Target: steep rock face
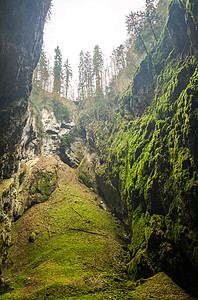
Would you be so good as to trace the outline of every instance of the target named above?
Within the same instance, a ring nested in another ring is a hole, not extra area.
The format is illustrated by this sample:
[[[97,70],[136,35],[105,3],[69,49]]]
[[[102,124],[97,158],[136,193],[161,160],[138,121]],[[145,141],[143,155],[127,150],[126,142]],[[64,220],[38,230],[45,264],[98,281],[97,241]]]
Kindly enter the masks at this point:
[[[71,129],[74,125],[73,121],[67,123],[58,121],[55,116],[52,108],[41,107],[40,116],[40,125],[42,128],[42,133],[41,133],[37,123],[37,115],[36,117],[30,109],[26,123],[23,129],[21,140],[19,147],[20,151],[19,152],[20,161],[18,170],[14,177],[15,179],[15,191],[16,197],[13,210],[11,215],[13,215],[15,219],[19,217],[30,207],[34,204],[46,201],[48,197],[48,189],[51,195],[51,187],[54,187],[56,180],[56,172],[53,173],[52,170],[42,170],[42,172],[35,171],[31,171],[38,160],[40,156],[47,157],[60,155],[60,151],[61,137],[66,134],[69,134]],[[30,176],[32,181],[27,182],[26,178]],[[31,198],[27,191],[30,191]],[[37,181],[37,183],[33,183]]]
[[[126,213],[126,206],[131,222],[131,244],[130,248],[131,258],[129,270],[133,279],[143,277],[147,277],[160,270],[164,270],[179,282],[189,288],[197,278],[198,270],[197,252],[198,246],[197,216],[198,206],[198,180],[197,147],[198,139],[197,100],[198,80],[197,65],[198,9],[196,1],[171,1],[169,8],[169,16],[164,30],[158,43],[141,64],[130,87],[120,101],[122,106],[127,113],[124,118],[118,117],[116,123],[108,136],[111,143],[106,162],[96,170],[98,179],[99,189],[112,207],[118,194],[120,198],[119,205]],[[113,199],[109,202],[109,186],[115,191]]]
[[[25,115],[27,110],[27,100],[31,89],[32,73],[39,59],[42,43],[43,29],[47,12],[50,6],[50,0],[36,1],[18,1],[9,0],[7,1],[1,1],[0,6],[0,62],[1,66],[0,77],[0,137],[1,141],[0,150],[0,179],[9,178],[16,169],[17,154],[17,143],[19,143],[27,115]]]
[[[157,85],[157,79],[161,72],[171,61],[177,57],[182,60],[186,59],[190,56],[196,56],[198,47],[197,40],[197,9],[196,4],[192,1],[171,1],[169,7],[169,16],[165,27],[160,39],[157,44],[141,64],[136,74],[130,87],[122,98],[123,104],[128,108],[132,115],[141,115],[146,107],[149,105],[155,96],[155,89]]]
[[[11,242],[11,224],[16,203],[17,187],[20,178],[13,174],[17,172],[19,162],[22,157],[23,142],[27,144],[22,138],[24,127],[29,126],[30,120],[28,110],[28,98],[31,90],[32,76],[33,71],[37,64],[40,54],[42,44],[43,30],[46,16],[50,6],[51,0],[36,1],[24,0],[9,0],[5,1],[0,1],[0,63],[1,67],[0,72],[0,168],[0,223],[2,227],[0,241],[0,249],[2,256],[2,262],[6,262],[7,250]]]

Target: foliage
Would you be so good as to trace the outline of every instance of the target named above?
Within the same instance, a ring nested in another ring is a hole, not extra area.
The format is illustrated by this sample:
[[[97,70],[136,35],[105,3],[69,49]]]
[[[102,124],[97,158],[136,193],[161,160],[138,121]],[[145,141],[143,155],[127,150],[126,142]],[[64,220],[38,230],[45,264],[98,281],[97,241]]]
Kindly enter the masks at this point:
[[[197,33],[197,27],[195,21],[197,12],[186,10],[187,1],[172,1],[169,8],[169,16],[166,26],[154,47],[142,62],[136,73],[132,82],[125,94],[117,102],[111,118],[106,118],[106,110],[101,118],[96,118],[92,109],[86,117],[86,112],[82,118],[89,134],[93,135],[96,151],[100,152],[101,165],[96,167],[96,175],[100,191],[114,212],[126,221],[126,210],[128,214],[127,223],[131,231],[131,261],[129,268],[132,279],[150,276],[158,271],[163,270],[187,287],[198,269],[197,252],[197,229],[198,225],[196,216],[198,199],[197,148],[198,133],[197,124],[197,48],[194,41],[194,37]],[[175,26],[175,16],[177,16],[178,26]],[[113,95],[114,89],[108,91]],[[194,53],[193,57],[188,53]]]
[[[120,287],[124,293],[123,286],[118,282],[124,278],[126,269],[125,264],[126,255],[117,238],[117,235],[122,236],[124,231],[118,220],[114,218],[110,214],[99,207],[100,200],[95,197],[96,195],[80,183],[75,175],[75,171],[54,158],[50,157],[40,158],[37,164],[33,168],[33,172],[38,169],[42,177],[46,168],[57,169],[58,188],[56,188],[47,201],[34,206],[30,209],[19,219],[13,225],[13,243],[9,253],[9,258],[12,263],[7,271],[9,275],[12,274],[12,282],[10,282],[11,292],[4,295],[0,295],[0,299],[40,299],[47,298],[58,299],[62,299],[66,297],[78,297],[105,292],[111,294],[111,290],[118,286],[118,293]]]
[[[126,22],[127,30],[128,34],[134,43],[134,48],[137,53],[141,54],[145,52],[147,54],[158,40],[161,33],[165,24],[166,19],[167,15],[167,10],[168,0],[161,0],[157,1],[151,0],[146,0],[146,6],[144,11],[131,12],[126,18]]]
[[[102,73],[104,61],[103,60],[103,56],[100,48],[97,44],[94,48],[93,57],[93,73],[95,81],[95,93],[96,97],[101,96],[103,92],[102,89]]]
[[[57,97],[58,98],[54,99],[54,95],[50,93],[43,90],[37,90],[39,89],[33,87],[33,89],[31,95],[29,99],[30,107],[32,112],[35,116],[36,120],[36,124],[38,131],[38,133],[42,138],[44,134],[43,125],[41,118],[41,113],[43,108],[47,108],[48,110],[52,110],[57,120],[63,122],[69,122],[70,120],[71,115],[68,101],[65,105],[65,100],[66,99]]]
[[[82,50],[80,53],[79,71],[78,92],[78,96],[79,100],[84,100],[87,98],[93,97],[94,96],[98,97],[98,96],[102,95],[103,83],[102,84],[103,62],[103,56],[99,46],[97,44],[94,48],[93,54],[93,58],[92,58],[90,53],[88,52],[84,53]]]
[[[54,114],[57,120],[63,122],[61,121],[68,122],[69,122],[70,118],[70,113],[68,107],[63,104],[60,100],[53,100],[53,108]]]
[[[68,97],[68,93],[70,81],[72,77],[73,76],[71,67],[68,60],[66,60],[66,62],[64,64],[64,72],[65,88],[65,95],[66,99]]]
[[[39,62],[34,72],[33,77],[33,89],[39,91],[42,89],[47,90],[48,86],[49,74],[48,64],[46,54],[44,50],[45,49],[42,49]]]
[[[40,81],[40,85],[41,89],[47,90],[47,87],[49,76],[48,64],[46,54],[44,50],[42,50],[40,57],[39,63],[37,67],[38,69]]]
[[[140,11],[136,12],[131,12],[127,17],[126,22],[127,26],[127,30],[128,34],[131,34],[132,38],[139,40],[141,43],[145,52],[148,54],[148,51],[141,33],[143,31],[145,20],[145,16],[144,12]]]
[[[53,87],[53,91],[55,95],[61,95],[62,81],[63,77],[62,62],[62,54],[58,45],[55,50],[54,65],[53,72],[54,78]]]
[[[84,76],[84,81],[86,96],[88,98],[93,96],[93,88],[94,90],[93,81],[93,63],[92,58],[90,52],[86,52],[84,58],[84,69],[85,67]]]
[[[86,85],[85,76],[85,72],[84,57],[84,53],[82,50],[80,53],[80,60],[79,65],[78,69],[79,67],[79,71],[78,88],[78,99],[80,100],[84,100],[86,98],[85,89],[85,83]]]
[[[60,150],[61,152],[65,152],[67,148],[69,148],[71,144],[74,139],[77,132],[77,131],[76,127],[73,127],[69,132],[68,134],[62,136],[61,139]]]
[[[197,72],[195,60],[176,64],[175,60],[163,71],[158,83],[155,93],[156,97],[148,112],[136,120],[122,126],[117,125],[117,134],[115,128],[110,136],[111,144],[107,161],[106,172],[111,183],[117,182],[116,186],[121,196],[121,201],[127,203],[129,213],[132,217],[132,228],[131,255],[132,259],[130,269],[133,279],[138,277],[149,276],[162,269],[182,281],[182,274],[180,270],[180,265],[186,266],[187,260],[197,268],[197,260],[194,251],[198,246],[195,242],[197,234],[196,229],[197,224],[196,215],[198,201],[197,197],[198,191],[196,164],[195,144],[188,142],[197,139],[197,128],[195,124],[195,113],[192,108],[196,109],[196,99],[195,92],[197,88]],[[181,244],[190,239],[191,242],[183,248]],[[157,224],[154,228],[154,214],[156,215]],[[181,246],[184,256],[178,250]],[[193,132],[196,136],[192,140]],[[97,174],[101,177],[105,175]]]

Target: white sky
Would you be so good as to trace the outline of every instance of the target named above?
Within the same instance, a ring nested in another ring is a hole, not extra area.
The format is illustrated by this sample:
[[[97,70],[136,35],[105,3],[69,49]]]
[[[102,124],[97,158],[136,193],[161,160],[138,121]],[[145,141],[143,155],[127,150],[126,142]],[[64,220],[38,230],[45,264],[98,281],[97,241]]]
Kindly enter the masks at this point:
[[[125,16],[129,14],[132,11],[140,10],[145,4],[145,0],[53,0],[52,14],[51,19],[45,26],[44,43],[48,57],[54,58],[54,49],[58,46],[60,47],[63,57],[63,61],[69,60],[75,77],[76,79],[78,75],[79,54],[82,49],[84,52],[89,51],[92,55],[95,44],[98,44],[106,57],[109,57],[113,49],[117,47],[126,40],[127,36],[125,21]]]

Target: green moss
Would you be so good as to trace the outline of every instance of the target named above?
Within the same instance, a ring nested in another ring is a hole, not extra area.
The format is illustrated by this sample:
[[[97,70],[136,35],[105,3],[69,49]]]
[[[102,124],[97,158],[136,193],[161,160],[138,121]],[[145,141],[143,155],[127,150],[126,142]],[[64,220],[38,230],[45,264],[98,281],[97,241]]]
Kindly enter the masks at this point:
[[[67,148],[68,149],[69,148],[71,144],[74,140],[75,139],[75,135],[77,131],[76,127],[75,126],[68,132],[70,133],[66,134],[63,136],[61,138],[60,150],[61,152],[65,152]],[[69,151],[71,151],[70,148]]]
[[[77,170],[77,175],[80,180],[87,186],[94,189],[96,192],[97,188],[96,181],[95,177],[94,168],[93,162],[85,157],[80,164]]]
[[[29,189],[29,203],[33,204],[41,202],[46,201],[55,189],[57,184],[57,170],[55,169],[54,171],[38,170],[34,172],[32,177],[31,182]]]
[[[7,193],[12,185],[14,184],[14,178],[9,178],[11,179],[7,179],[0,182],[0,198],[2,197],[3,193]]]
[[[41,113],[43,108],[45,108],[49,110],[49,111],[53,111],[57,121],[61,121],[68,122],[70,121],[70,109],[69,107],[70,103],[63,98],[55,99],[52,98],[52,94],[43,90],[36,91],[34,88],[29,99],[30,107],[31,110],[35,117],[36,121],[36,125],[38,130],[38,134],[42,137],[44,136],[44,130],[43,126]]]
[[[36,233],[34,232],[32,232],[29,237],[29,242],[35,242],[36,238]]]
[[[124,283],[126,274],[126,266],[128,254],[123,250],[118,238],[122,239],[124,231],[119,221],[112,217],[110,213],[99,207],[101,199],[94,194],[85,186],[80,183],[75,175],[76,171],[63,164],[57,169],[58,187],[51,195],[46,202],[41,203],[32,207],[15,222],[13,224],[13,229],[12,236],[13,240],[9,255],[9,261],[12,262],[7,270],[4,270],[4,276],[9,276],[11,280],[10,286],[14,288],[13,292],[8,293],[3,296],[0,295],[0,299],[23,299],[42,299],[48,297],[54,299],[61,299],[67,297],[83,297],[104,292],[110,295],[126,294]],[[49,171],[56,168],[56,161],[52,166],[52,159],[45,158],[39,160],[38,164],[34,167],[35,173],[29,174],[30,178],[35,175],[35,184],[43,177],[44,168],[48,170],[44,177],[51,178]],[[48,164],[44,167],[44,161]]]
[[[129,214],[132,218],[131,259],[130,271],[133,277],[142,275],[140,270],[159,270],[164,268],[177,277],[176,270],[185,258],[178,250],[184,241],[191,240],[188,247],[184,250],[189,260],[197,268],[197,260],[193,253],[197,246],[195,241],[197,221],[196,215],[198,199],[198,177],[196,165],[197,161],[197,153],[196,149],[198,136],[196,111],[197,103],[198,74],[194,58],[184,61],[172,60],[161,73],[158,79],[155,91],[155,97],[146,113],[125,129],[121,125],[116,133],[112,132],[112,142],[108,156],[106,166],[102,168],[101,172],[106,173],[106,181],[115,184],[119,189],[122,203],[127,203]],[[162,228],[158,230],[153,225],[153,217],[148,220],[146,216],[149,214],[160,215],[158,225]],[[190,227],[191,235],[184,235],[183,226]],[[156,245],[156,253],[153,252],[152,243]],[[175,266],[171,272],[171,263]],[[140,263],[144,257],[144,264]],[[137,215],[138,210],[142,212]]]
[[[54,112],[54,114],[56,118],[58,121],[62,121],[69,122],[70,118],[70,112],[67,106],[62,103],[62,102],[57,100],[53,100]]]

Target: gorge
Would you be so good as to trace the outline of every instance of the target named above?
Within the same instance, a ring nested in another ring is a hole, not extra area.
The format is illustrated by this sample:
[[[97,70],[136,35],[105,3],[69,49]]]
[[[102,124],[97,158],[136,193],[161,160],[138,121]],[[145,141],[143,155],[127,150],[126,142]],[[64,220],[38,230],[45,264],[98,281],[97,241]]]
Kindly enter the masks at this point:
[[[0,81],[0,200],[0,220],[1,288],[0,299],[189,299],[190,295],[198,296],[197,284],[198,274],[198,212],[198,73],[197,67],[198,51],[198,6],[195,0],[171,0],[168,7],[168,18],[158,41],[141,62],[125,92],[115,99],[114,106],[107,119],[105,108],[93,113],[85,108],[90,106],[90,102],[78,103],[57,96],[56,103],[50,93],[32,91],[31,95],[33,71],[38,63],[42,47],[43,29],[51,0],[19,1],[8,0],[0,3],[0,37],[1,47],[0,60],[1,64]],[[59,116],[65,105],[71,113],[65,119]]]

